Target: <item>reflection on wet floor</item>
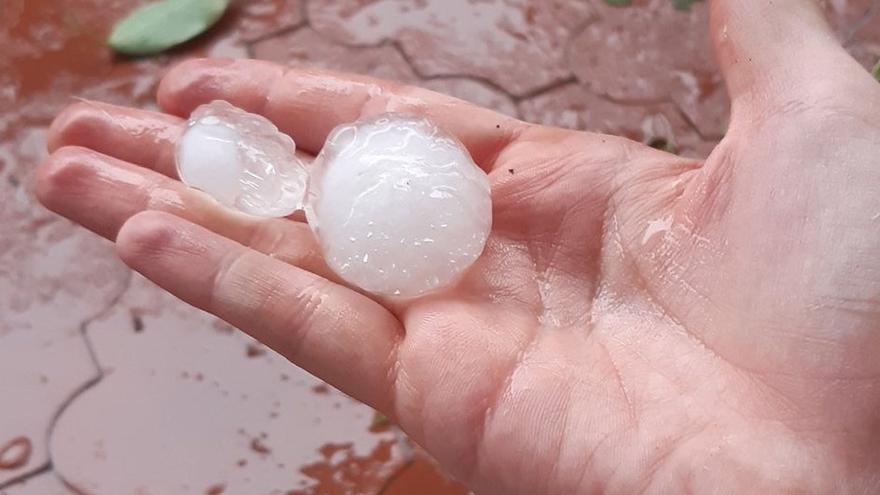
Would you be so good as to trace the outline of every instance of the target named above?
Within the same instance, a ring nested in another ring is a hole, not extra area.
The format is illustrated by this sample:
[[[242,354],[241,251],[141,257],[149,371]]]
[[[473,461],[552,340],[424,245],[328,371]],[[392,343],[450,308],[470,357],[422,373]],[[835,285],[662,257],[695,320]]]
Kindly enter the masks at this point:
[[[726,129],[726,95],[709,48],[706,3],[698,3],[688,12],[674,11],[667,0],[638,0],[629,8],[613,8],[598,0],[525,0],[518,2],[391,0],[256,0],[235,0],[231,11],[211,34],[155,58],[127,59],[112,55],[103,45],[111,25],[141,0],[3,0],[0,4],[0,219],[5,231],[0,238],[0,377],[0,402],[17,406],[0,410],[0,495],[209,493],[346,494],[464,494],[467,490],[444,479],[429,461],[414,457],[406,439],[385,420],[228,327],[172,299],[130,272],[116,259],[111,245],[39,207],[30,188],[35,165],[45,156],[46,128],[54,115],[76,97],[153,109],[156,84],[168,66],[189,56],[254,56],[296,66],[316,66],[359,72],[421,85],[539,123],[613,133],[697,158],[706,156]],[[825,3],[835,31],[861,63],[868,67],[880,59],[880,2],[873,0],[831,0]]]

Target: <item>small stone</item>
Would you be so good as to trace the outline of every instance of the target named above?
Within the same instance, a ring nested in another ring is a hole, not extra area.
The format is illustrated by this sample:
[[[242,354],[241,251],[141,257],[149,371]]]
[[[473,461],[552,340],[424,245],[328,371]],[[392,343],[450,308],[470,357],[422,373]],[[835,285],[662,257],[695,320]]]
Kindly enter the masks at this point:
[[[251,215],[273,217],[286,216],[302,208],[308,178],[306,169],[295,154],[295,143],[266,118],[237,108],[227,102],[218,100],[198,107],[191,115],[186,130],[178,142],[177,155],[177,170],[182,181],[189,186],[204,191],[225,206]]]
[[[337,127],[330,135],[321,152],[311,167],[306,212],[308,222],[317,235],[328,265],[346,281],[374,294],[414,297],[453,283],[481,254],[491,229],[492,211],[489,180],[460,143],[424,118],[399,114],[384,114],[375,118]],[[437,232],[435,224],[445,228]]]

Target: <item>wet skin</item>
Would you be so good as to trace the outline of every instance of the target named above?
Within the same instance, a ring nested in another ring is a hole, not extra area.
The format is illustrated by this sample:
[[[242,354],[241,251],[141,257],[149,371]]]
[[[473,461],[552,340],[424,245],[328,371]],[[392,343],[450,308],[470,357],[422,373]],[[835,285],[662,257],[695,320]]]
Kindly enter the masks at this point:
[[[59,116],[50,131],[50,156],[39,171],[37,192],[44,205],[114,241],[124,261],[183,300],[211,312],[261,340],[297,364],[392,417],[451,472],[482,495],[588,493],[876,493],[879,483],[880,369],[878,319],[880,311],[880,86],[836,43],[816,5],[808,0],[743,1],[717,0],[711,3],[715,47],[732,99],[733,116],[726,136],[706,161],[684,159],[622,138],[531,125],[428,91],[358,76],[286,68],[258,61],[201,60],[184,63],[165,76],[158,95],[165,115],[95,103],[77,103]],[[174,179],[173,148],[183,117],[197,105],[219,98],[268,117],[314,154],[334,125],[384,110],[422,113],[457,136],[493,180],[494,226],[485,253],[461,284],[445,292],[413,301],[376,300],[339,284],[323,263],[307,226],[298,219],[258,219],[230,213]]]

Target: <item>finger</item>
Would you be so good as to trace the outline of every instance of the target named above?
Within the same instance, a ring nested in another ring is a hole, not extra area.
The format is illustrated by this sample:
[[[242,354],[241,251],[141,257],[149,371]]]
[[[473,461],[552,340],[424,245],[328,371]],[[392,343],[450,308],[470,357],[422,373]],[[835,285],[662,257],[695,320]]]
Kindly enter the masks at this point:
[[[397,343],[402,331],[397,320],[376,302],[306,271],[280,262],[175,216],[159,212],[144,212],[129,219],[118,234],[117,251],[127,264],[184,301],[216,315],[268,345],[298,365],[358,399],[386,411],[390,411],[393,372]]]
[[[160,173],[170,177],[177,178],[174,156],[175,144],[183,129],[183,119],[170,115],[124,107],[98,102],[82,101],[68,107],[57,116],[50,127],[48,137],[48,147],[50,152],[65,146],[78,146],[92,149],[109,156],[155,170]]]
[[[55,119],[49,129],[48,148],[51,152],[66,146],[85,147],[114,158],[150,169],[175,179],[179,178],[175,163],[176,144],[185,127],[184,120],[171,115],[92,101],[83,100],[64,109]],[[314,158],[298,151],[297,155],[303,163],[308,165]],[[304,212],[297,212],[287,218],[305,223]]]
[[[84,148],[66,147],[57,150],[47,158],[37,171],[36,184],[36,196],[48,208],[111,240],[115,239],[120,228],[131,217],[145,210],[155,210],[167,212],[202,226],[220,235],[291,264],[335,280],[335,274],[327,267],[313,234],[306,224],[282,219],[255,217],[237,213],[221,206],[205,194],[187,187],[183,184],[153,171]]]
[[[196,106],[217,99],[223,99],[247,110],[265,115],[294,138],[299,147],[316,154],[323,145],[326,137],[335,126],[387,111],[411,113],[424,115],[455,136],[467,147],[477,163],[491,169],[492,160],[521,130],[526,124],[511,118],[432,91],[362,76],[356,76],[321,70],[289,69],[266,61],[202,59],[184,62],[171,70],[162,80],[159,90],[159,104],[165,111],[182,116],[188,115]]]
[[[842,81],[851,76],[857,65],[841,46],[826,21],[818,0],[779,0],[767,1],[713,0],[711,4],[711,21],[714,44],[734,105],[734,116],[739,106],[754,111],[763,111],[767,104],[787,100],[798,100],[812,91],[832,88],[838,79]]]

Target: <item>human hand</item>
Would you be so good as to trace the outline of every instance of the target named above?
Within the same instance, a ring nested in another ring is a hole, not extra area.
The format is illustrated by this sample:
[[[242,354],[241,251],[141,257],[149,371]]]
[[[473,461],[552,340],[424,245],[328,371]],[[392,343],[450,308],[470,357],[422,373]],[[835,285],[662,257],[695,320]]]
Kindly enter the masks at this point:
[[[681,158],[621,138],[531,125],[428,91],[367,78],[319,71],[285,69],[265,62],[205,60],[184,63],[165,76],[158,101],[168,115],[93,103],[77,103],[58,117],[50,132],[51,155],[38,172],[37,194],[47,207],[116,242],[120,256],[135,269],[184,300],[230,322],[333,385],[391,416],[454,475],[481,494],[668,493],[875,493],[878,489],[877,425],[880,420],[880,332],[880,229],[880,86],[837,45],[814,4],[806,0],[751,1],[717,0],[711,5],[715,43],[734,104],[728,135],[705,162]],[[332,126],[383,110],[423,113],[460,139],[493,180],[494,226],[484,254],[457,287],[409,302],[374,299],[341,285],[324,264],[309,228],[299,219],[261,219],[232,213],[175,180],[173,148],[186,116],[195,106],[219,98],[270,118],[305,150],[316,154]]]

